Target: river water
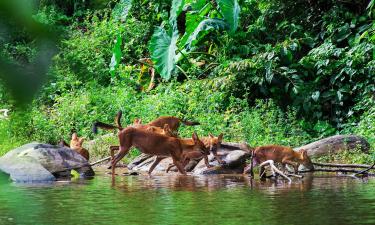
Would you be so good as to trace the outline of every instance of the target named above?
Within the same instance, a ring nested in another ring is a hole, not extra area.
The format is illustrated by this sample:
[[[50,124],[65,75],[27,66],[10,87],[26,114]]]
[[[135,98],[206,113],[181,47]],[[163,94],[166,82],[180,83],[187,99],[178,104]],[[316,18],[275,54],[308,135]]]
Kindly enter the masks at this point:
[[[291,184],[281,181],[276,182],[270,181],[251,180],[245,176],[227,175],[196,176],[162,175],[150,177],[146,175],[134,176],[117,176],[114,181],[109,176],[100,171],[95,178],[90,180],[79,180],[36,185],[11,183],[6,175],[0,173],[0,224],[31,224],[35,225],[50,224],[254,224],[279,225],[300,224],[341,224],[375,224],[375,178],[363,181],[351,178],[322,175],[306,175],[303,180],[296,180]]]

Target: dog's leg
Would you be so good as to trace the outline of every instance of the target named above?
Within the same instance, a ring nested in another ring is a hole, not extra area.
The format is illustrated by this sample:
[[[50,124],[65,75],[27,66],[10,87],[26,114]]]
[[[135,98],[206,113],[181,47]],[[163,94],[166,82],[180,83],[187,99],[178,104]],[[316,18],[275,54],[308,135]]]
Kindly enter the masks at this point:
[[[110,146],[110,149],[111,163],[114,159],[114,151],[115,151],[119,150],[119,146]],[[112,163],[111,165],[106,169],[111,169],[112,167]]]
[[[208,157],[207,155],[204,155],[204,158],[203,156],[205,164],[207,168],[209,168],[213,166],[209,164]]]
[[[187,175],[185,170],[180,160],[180,156],[179,158],[176,154],[172,154],[172,157],[174,165],[176,165],[177,169],[178,167],[179,172],[183,174],[183,175]]]
[[[166,172],[166,173],[170,172],[168,171],[175,166],[174,164],[170,164],[167,169]]]
[[[160,162],[161,161],[166,158],[164,157],[157,156],[155,160],[151,166],[148,172],[148,174],[151,174],[154,169]]]
[[[113,159],[111,164],[112,170],[112,176],[116,175],[115,174],[115,167],[118,162],[127,154],[130,148],[131,147],[127,147],[121,146],[119,148],[120,150],[118,154]],[[111,151],[111,156],[113,155],[113,151]]]

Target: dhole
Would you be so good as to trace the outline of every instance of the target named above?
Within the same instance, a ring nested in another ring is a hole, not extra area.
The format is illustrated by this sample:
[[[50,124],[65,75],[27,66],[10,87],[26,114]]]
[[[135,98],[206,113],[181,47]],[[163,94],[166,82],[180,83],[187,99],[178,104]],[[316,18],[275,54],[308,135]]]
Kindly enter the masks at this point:
[[[209,155],[211,151],[214,155],[216,159],[220,164],[224,164],[224,163],[217,154],[217,149],[219,149],[220,148],[223,136],[223,132],[217,137],[216,137],[209,133],[209,137],[202,137],[201,140],[205,146],[208,150],[207,152],[194,151],[184,152],[182,155],[182,163],[184,167],[189,163],[191,159],[194,159],[199,160],[203,158],[204,158],[205,164],[207,168],[211,167],[211,166],[208,161],[208,155]],[[168,173],[169,171],[174,165],[172,164],[167,168],[166,172]],[[184,139],[185,141],[189,141],[191,139]]]
[[[170,126],[168,123],[158,126],[147,124],[141,124],[141,119],[136,118],[131,126],[142,129],[157,133],[162,134],[169,136],[177,137],[177,135],[172,131],[174,131]],[[97,134],[97,128],[99,127],[108,130],[117,129],[121,130],[120,131],[124,129],[122,126],[120,121],[122,116],[122,112],[120,111],[116,114],[115,121],[115,125],[112,125],[104,123],[98,121],[93,124],[93,132]],[[174,126],[176,124],[172,123],[173,127]]]
[[[188,143],[181,139],[147,131],[146,130],[134,127],[127,127],[119,132],[118,136],[120,144],[119,148],[119,152],[114,158],[114,151],[115,150],[111,149],[111,155],[112,159],[111,164],[112,170],[112,174],[115,174],[115,166],[128,152],[131,147],[136,147],[142,152],[146,154],[156,155],[157,157],[152,165],[149,170],[150,174],[160,161],[167,157],[172,157],[173,162],[182,174],[187,175],[181,163],[182,156],[183,152],[195,151],[208,152],[204,145],[199,139],[195,132],[192,136],[194,144]]]
[[[181,122],[182,123],[186,125],[191,126],[199,125],[201,123],[191,121],[183,120],[179,118],[172,116],[162,116],[152,121],[147,124],[144,125],[146,125],[163,128],[165,124],[167,124],[174,135],[175,136],[177,137],[177,132]],[[133,123],[133,126],[141,125],[142,124],[142,120],[138,118],[136,118]]]
[[[73,133],[72,136],[72,138],[70,142],[70,148],[74,150],[84,157],[87,160],[89,160],[89,154],[88,150],[82,147],[83,141],[86,139],[82,138],[78,138],[77,133]]]
[[[298,152],[294,151],[292,148],[284,146],[274,145],[264,146],[256,147],[253,151],[253,166],[258,165],[268,160],[272,160],[276,163],[281,163],[284,170],[286,164],[293,166],[295,174],[297,174],[299,165],[301,164],[305,166],[310,169],[313,167],[312,163],[310,159],[307,154],[306,150],[302,149]],[[244,169],[244,173],[246,173],[251,169],[251,165],[249,165]],[[264,168],[260,168],[260,174],[263,174]]]

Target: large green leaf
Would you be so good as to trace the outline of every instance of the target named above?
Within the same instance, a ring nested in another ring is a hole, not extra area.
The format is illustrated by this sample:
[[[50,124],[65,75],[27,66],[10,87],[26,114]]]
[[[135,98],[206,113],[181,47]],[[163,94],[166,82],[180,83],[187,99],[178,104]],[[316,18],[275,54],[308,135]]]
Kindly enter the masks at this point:
[[[169,22],[173,30],[177,30],[177,18],[178,16],[182,11],[184,4],[184,0],[173,0],[172,2],[172,6],[171,6]]]
[[[238,3],[237,0],[217,0],[220,10],[223,16],[225,21],[229,24],[230,28],[230,32],[233,33],[237,30],[238,24],[239,22],[240,8]]]
[[[160,27],[157,27],[152,36],[150,42],[149,48],[151,52],[151,58],[155,65],[156,69],[164,79],[169,80],[176,66],[176,52],[177,48],[176,44],[178,36],[178,32],[175,32],[170,35],[166,32],[164,28]]]
[[[123,22],[125,21],[129,11],[132,5],[132,0],[120,0],[116,5],[112,11],[112,16],[117,20],[119,20]]]
[[[170,28],[168,33],[163,27],[157,27],[154,32],[150,40],[149,49],[151,53],[151,58],[154,63],[156,69],[160,74],[163,79],[169,80],[176,67],[176,55],[178,34],[177,23],[177,16],[181,13],[184,2],[184,0],[173,0],[169,20]]]
[[[192,47],[197,43],[207,34],[212,30],[228,29],[228,24],[224,21],[220,19],[206,19],[202,21],[201,21],[194,31],[190,36],[187,41],[185,45],[185,49],[190,51]]]

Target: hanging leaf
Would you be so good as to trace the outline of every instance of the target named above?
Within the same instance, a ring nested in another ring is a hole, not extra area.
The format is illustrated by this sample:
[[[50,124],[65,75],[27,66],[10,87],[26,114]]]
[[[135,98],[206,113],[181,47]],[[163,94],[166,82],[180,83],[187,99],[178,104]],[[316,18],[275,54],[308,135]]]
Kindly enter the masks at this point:
[[[240,8],[238,3],[237,0],[217,0],[217,2],[219,6],[221,12],[224,17],[224,19],[229,25],[230,29],[229,29],[232,34],[236,31],[239,23],[239,20]]]
[[[190,36],[187,41],[185,45],[185,49],[190,51],[192,47],[197,43],[207,34],[212,30],[223,30],[228,29],[228,24],[222,20],[220,19],[206,19],[202,21],[201,21],[194,31]]]
[[[132,0],[120,0],[120,2],[118,2],[112,11],[112,15],[115,19],[123,22],[125,21],[129,11],[132,5]]]
[[[109,71],[113,79],[114,75],[115,77],[115,72],[118,67],[118,66],[120,63],[122,55],[121,48],[122,42],[122,38],[120,34],[118,34],[117,37],[115,44],[115,45],[112,51],[113,53],[109,67]]]

